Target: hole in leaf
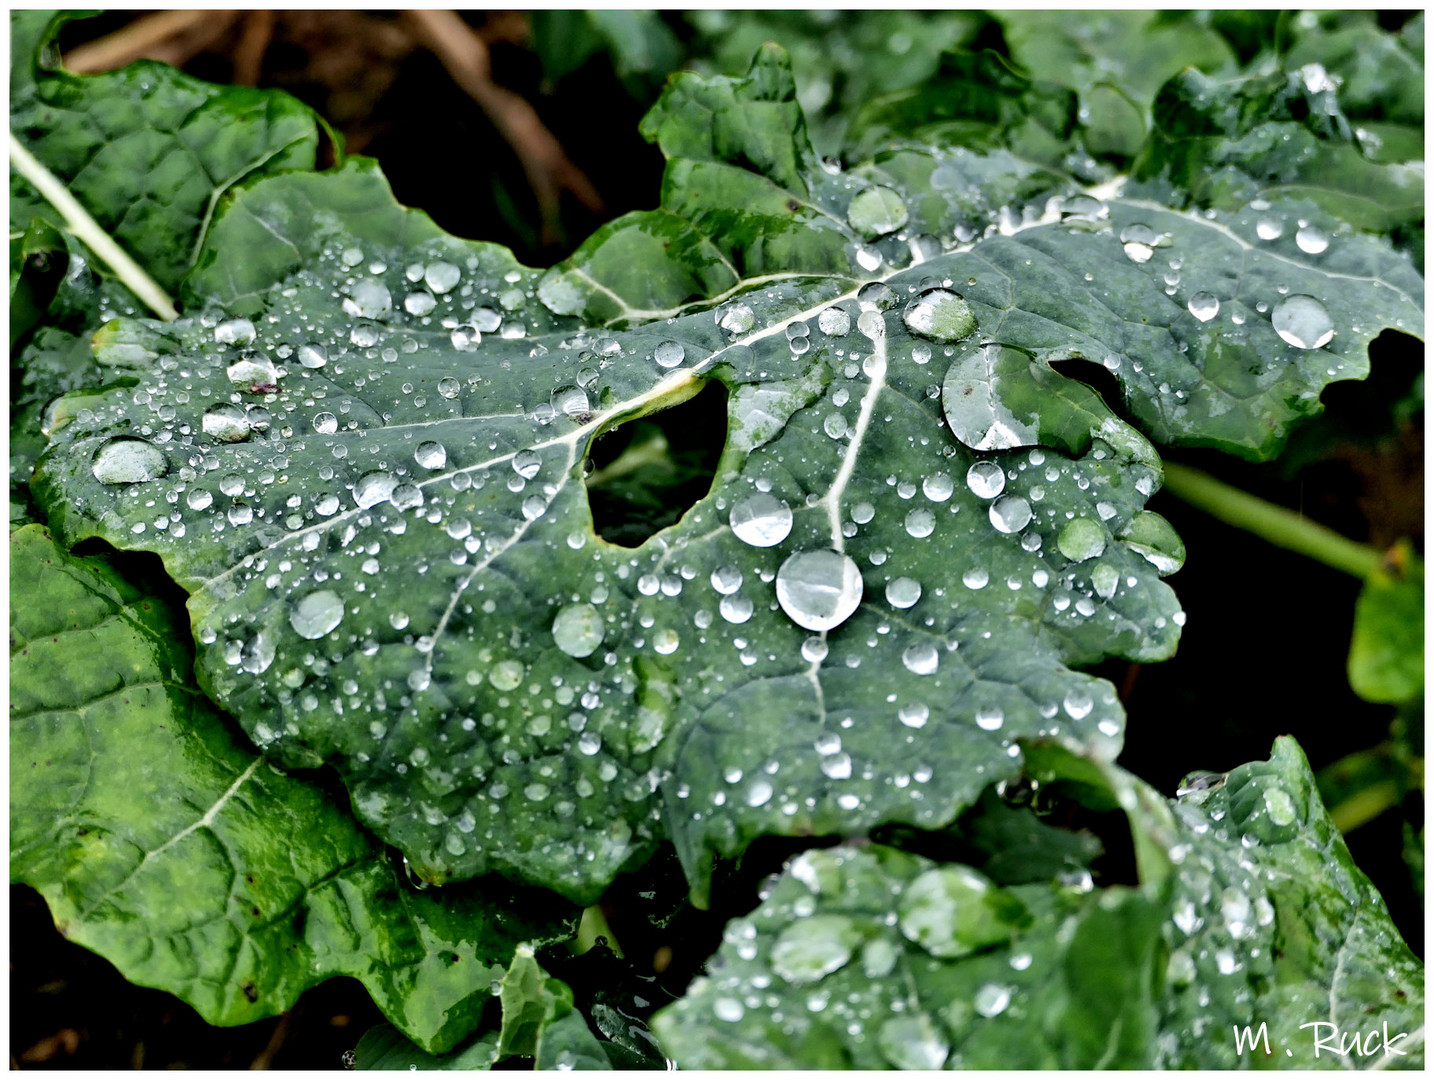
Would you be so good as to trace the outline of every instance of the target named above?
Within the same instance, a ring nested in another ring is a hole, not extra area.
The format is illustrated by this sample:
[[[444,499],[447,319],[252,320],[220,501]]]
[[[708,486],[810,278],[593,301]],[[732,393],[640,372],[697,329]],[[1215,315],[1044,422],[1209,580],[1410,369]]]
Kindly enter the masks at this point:
[[[1102,364],[1081,358],[1067,358],[1049,362],[1050,368],[1063,376],[1081,382],[1096,392],[1112,412],[1124,419],[1124,395],[1119,382],[1111,371]]]
[[[720,382],[710,379],[694,397],[669,409],[626,423],[598,436],[590,450],[587,490],[595,531],[603,540],[625,547],[637,547],[659,531],[674,524],[710,491],[726,437],[727,390]]]

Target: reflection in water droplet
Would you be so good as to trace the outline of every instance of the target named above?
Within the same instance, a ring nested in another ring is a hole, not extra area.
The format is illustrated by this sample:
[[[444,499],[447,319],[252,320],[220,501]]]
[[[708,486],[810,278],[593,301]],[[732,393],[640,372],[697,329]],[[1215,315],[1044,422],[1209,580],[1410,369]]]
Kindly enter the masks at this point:
[[[305,639],[316,640],[323,637],[335,629],[341,621],[344,613],[343,601],[337,593],[326,589],[313,592],[302,598],[290,611],[290,623],[296,633]]]
[[[213,496],[211,492],[205,489],[195,488],[189,491],[186,496],[186,503],[192,510],[206,510],[213,502]]]
[[[1300,250],[1308,254],[1321,254],[1329,247],[1329,236],[1318,228],[1311,225],[1306,225],[1299,228],[1296,235],[1296,242]]]
[[[847,218],[852,227],[869,239],[893,232],[902,227],[908,220],[908,209],[898,193],[888,187],[874,186],[858,193],[849,204]]]
[[[987,983],[978,990],[973,1000],[973,1005],[976,1011],[983,1017],[992,1018],[1004,1012],[1009,1004],[1012,992],[1010,987],[993,983]]]
[[[909,302],[903,313],[903,322],[913,332],[940,342],[953,342],[967,337],[976,329],[977,321],[963,297],[946,289],[938,288],[925,293]]]
[[[755,324],[755,315],[752,308],[744,303],[735,303],[719,313],[718,326],[734,335],[739,335],[750,331]]]
[[[268,392],[277,385],[278,379],[277,368],[272,359],[263,353],[252,352],[227,367],[226,372],[229,381],[245,391],[256,393]]]
[[[426,441],[419,444],[414,453],[415,460],[420,466],[430,469],[441,469],[446,463],[446,450],[442,444],[435,441]]]
[[[568,386],[555,389],[550,394],[550,403],[556,412],[560,414],[575,417],[588,412],[590,404],[588,396],[584,390],[576,386]]]
[[[989,509],[988,516],[993,526],[1002,533],[1013,534],[1022,530],[1032,519],[1032,509],[1028,501],[1020,496],[1005,496],[993,503]]]
[[[939,655],[935,645],[929,642],[919,642],[908,647],[903,653],[902,659],[905,667],[914,674],[923,676],[933,674],[939,666]]]
[[[886,588],[885,593],[888,603],[899,609],[907,609],[915,605],[921,597],[922,587],[918,581],[908,577],[899,577],[890,582]]]
[[[658,345],[654,351],[654,358],[661,368],[670,369],[676,367],[682,363],[685,357],[685,350],[683,345],[675,341],[664,341]]]
[[[827,308],[819,314],[818,321],[819,329],[825,334],[836,337],[843,337],[850,331],[851,323],[850,315],[842,308]]]
[[[941,473],[924,478],[922,488],[923,492],[928,499],[935,502],[946,502],[954,492],[954,483],[948,475]]]
[[[300,346],[297,351],[297,356],[302,366],[306,368],[315,369],[324,367],[327,362],[327,352],[323,346],[315,343],[309,343]]]
[[[711,586],[720,594],[728,595],[736,592],[741,586],[743,579],[743,574],[738,567],[729,564],[714,570],[710,577]]]
[[[765,493],[757,493],[740,501],[733,506],[729,519],[732,530],[739,540],[754,547],[770,547],[781,543],[790,533],[793,522],[792,512],[787,503],[772,495]]]
[[[1106,537],[1101,527],[1089,518],[1079,517],[1068,522],[1062,529],[1057,538],[1057,547],[1063,555],[1075,562],[1080,562],[1102,555],[1106,546]]]
[[[1330,342],[1334,336],[1334,325],[1326,308],[1317,298],[1303,294],[1296,294],[1282,298],[1276,305],[1272,314],[1272,324],[1281,339],[1298,348],[1308,350],[1321,348]]]
[[[921,728],[927,723],[930,713],[929,708],[925,703],[913,702],[901,706],[898,711],[898,718],[903,725],[913,728]]]
[[[362,318],[378,319],[386,315],[392,310],[392,299],[388,288],[381,282],[371,279],[362,279],[353,286],[350,293],[351,305],[346,304],[345,309]]]
[[[1075,688],[1064,697],[1063,706],[1068,715],[1075,720],[1084,719],[1092,711],[1094,702],[1092,696],[1082,688]]]
[[[754,608],[753,603],[749,597],[740,594],[725,595],[719,605],[719,612],[725,621],[734,624],[741,624],[746,622],[751,618]]]
[[[776,591],[778,602],[789,617],[802,628],[818,632],[830,630],[844,622],[859,606],[863,591],[862,575],[853,559],[830,549],[795,553],[786,559],[777,572]]]
[[[338,427],[337,417],[333,413],[325,411],[317,414],[312,418],[312,424],[316,432],[320,434],[332,434],[336,432]]]
[[[219,344],[249,345],[255,340],[256,334],[255,327],[250,320],[243,318],[237,318],[219,322],[215,327],[213,333],[214,341]]]
[[[899,1015],[887,1019],[878,1030],[877,1041],[883,1056],[889,1063],[902,1070],[941,1070],[950,1054],[950,1044],[925,1012],[914,1015]]]
[[[236,442],[248,440],[251,433],[251,426],[243,410],[236,406],[228,403],[221,403],[210,407],[202,416],[202,430],[222,442]]]
[[[992,499],[999,495],[1004,489],[1006,481],[1005,474],[999,465],[992,461],[983,460],[975,462],[967,471],[966,484],[973,494],[982,499]]]
[[[838,914],[820,914],[798,919],[783,929],[772,949],[771,956],[772,971],[788,982],[799,985],[818,981],[848,963],[856,947],[862,943],[862,936],[849,917]]]
[[[987,706],[977,710],[975,714],[976,723],[982,730],[989,731],[999,730],[1003,726],[1004,716],[1003,709],[998,706]]]
[[[439,261],[427,265],[424,272],[424,281],[434,293],[444,294],[452,290],[457,284],[460,278],[460,270],[455,264]]]
[[[436,305],[436,301],[433,295],[426,291],[421,290],[407,295],[404,300],[404,308],[410,314],[421,317],[430,313]]]
[[[822,638],[813,636],[806,639],[802,644],[801,651],[803,659],[810,663],[819,663],[827,657],[829,649],[828,643]]]
[[[530,450],[518,451],[512,461],[512,467],[517,474],[525,479],[531,479],[536,476],[540,469],[542,460],[540,455],[536,451]]]
[[[361,508],[368,508],[388,500],[398,485],[398,479],[385,471],[374,471],[364,475],[354,484],[353,495],[356,505]]]
[[[604,637],[603,617],[593,605],[582,603],[565,606],[556,616],[552,628],[554,642],[563,653],[578,658],[588,657],[597,649]]]
[[[461,384],[457,378],[449,376],[440,380],[437,387],[440,395],[444,398],[450,400],[455,399],[459,396],[461,389]]]
[[[169,466],[166,456],[156,446],[139,439],[123,437],[113,439],[101,446],[94,456],[92,463],[92,472],[96,479],[105,484],[133,484],[160,478],[167,474]]]
[[[1187,306],[1191,314],[1201,322],[1207,322],[1216,317],[1220,309],[1220,301],[1213,294],[1206,292],[1198,292],[1189,299]]]
[[[962,580],[964,585],[969,589],[976,590],[984,588],[989,580],[989,573],[983,568],[972,568],[964,572]]]
[[[1259,219],[1256,226],[1256,234],[1261,240],[1270,241],[1277,239],[1284,234],[1284,224],[1282,220],[1273,216],[1267,216]]]

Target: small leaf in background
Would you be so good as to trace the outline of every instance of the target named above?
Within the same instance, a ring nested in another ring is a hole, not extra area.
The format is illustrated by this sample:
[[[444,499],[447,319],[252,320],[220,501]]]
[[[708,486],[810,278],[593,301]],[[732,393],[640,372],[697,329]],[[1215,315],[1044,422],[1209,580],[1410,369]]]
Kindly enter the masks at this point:
[[[1349,680],[1356,693],[1367,700],[1392,704],[1406,704],[1422,699],[1424,687],[1424,578],[1422,561],[1406,541],[1392,551],[1386,565],[1369,576],[1356,604],[1354,629],[1349,658]]]

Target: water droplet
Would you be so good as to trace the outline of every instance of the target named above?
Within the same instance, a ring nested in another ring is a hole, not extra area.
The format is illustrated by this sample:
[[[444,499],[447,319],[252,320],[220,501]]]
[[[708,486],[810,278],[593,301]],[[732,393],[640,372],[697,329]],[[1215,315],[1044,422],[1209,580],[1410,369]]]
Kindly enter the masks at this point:
[[[1295,294],[1281,299],[1275,306],[1272,316],[1272,324],[1281,339],[1298,348],[1308,350],[1321,348],[1330,342],[1334,335],[1333,323],[1325,306],[1314,297],[1302,294]]]
[[[792,511],[786,502],[768,493],[757,493],[740,501],[733,506],[729,519],[732,530],[739,540],[753,547],[772,547],[782,542],[790,533],[793,523]]]
[[[1189,300],[1187,306],[1191,314],[1202,323],[1210,321],[1218,315],[1220,308],[1220,301],[1212,294],[1204,291],[1195,293]]]
[[[1074,562],[1081,562],[1102,555],[1106,546],[1106,537],[1102,528],[1089,518],[1079,517],[1067,523],[1062,529],[1057,539],[1057,546],[1061,553]]]
[[[554,389],[550,396],[550,404],[558,414],[575,417],[588,412],[590,405],[588,396],[584,390],[576,386],[567,386]]]
[[[898,193],[887,187],[875,186],[861,191],[852,199],[847,212],[847,220],[857,232],[870,239],[893,232],[902,227],[908,221],[908,211],[906,205]]]
[[[1004,1012],[1010,1001],[1012,991],[1010,987],[993,983],[986,983],[976,993],[973,1000],[974,1009],[983,1017],[992,1018]]]
[[[450,291],[457,285],[461,275],[460,268],[451,263],[440,261],[427,264],[424,273],[424,281],[434,293],[444,294]]]
[[[1009,919],[1000,918],[1001,909],[992,902],[990,882],[975,871],[964,867],[942,866],[924,872],[908,885],[898,902],[898,925],[903,935],[937,958],[957,958],[1009,939],[1014,928],[1012,924],[1024,915],[1024,907],[1014,897],[1004,896],[1003,900],[1010,906]]]
[[[517,474],[525,479],[531,479],[535,477],[540,469],[542,461],[541,457],[535,450],[522,450],[517,453],[512,460],[512,468]]]
[[[398,479],[385,471],[374,471],[361,476],[353,488],[353,497],[358,507],[367,508],[377,505],[389,499],[398,485]]]
[[[320,434],[334,434],[338,428],[338,421],[336,416],[331,412],[324,411],[317,414],[312,418],[312,424],[315,431]]]
[[[675,341],[664,341],[658,345],[654,351],[654,358],[660,367],[670,369],[679,366],[685,358],[685,350],[682,344]]]
[[[1258,220],[1256,226],[1256,234],[1261,240],[1270,241],[1277,239],[1284,234],[1284,223],[1281,219],[1271,216],[1265,216]]]
[[[801,652],[803,659],[810,663],[819,663],[827,657],[829,650],[828,643],[822,637],[809,637],[802,643]]]
[[[962,580],[966,587],[973,590],[978,590],[985,587],[989,580],[989,573],[983,568],[972,568],[964,572]]]
[[[935,522],[935,517],[932,511],[924,507],[918,507],[908,512],[904,522],[905,531],[912,537],[920,539],[930,536],[934,530]]]
[[[276,365],[265,353],[250,353],[227,367],[226,372],[229,381],[249,392],[257,393],[270,392],[277,386],[278,378]]]
[[[1283,788],[1275,787],[1267,787],[1264,792],[1264,800],[1268,816],[1271,823],[1280,827],[1289,826],[1295,822],[1298,816],[1298,811],[1292,798]]]
[[[436,300],[432,294],[426,291],[421,290],[407,295],[404,300],[404,308],[410,314],[417,316],[423,316],[428,314],[436,307]]]
[[[350,302],[344,305],[346,311],[361,318],[378,319],[388,314],[392,308],[392,300],[390,292],[383,283],[372,279],[365,278],[355,283],[350,292]]]
[[[963,444],[978,450],[1001,450],[1033,445],[1039,441],[1039,428],[1035,416],[1023,410],[1019,417],[1002,397],[1012,380],[1025,381],[1034,363],[1032,355],[1024,350],[1001,344],[971,344],[961,349],[948,368],[941,389],[943,413],[952,432]]]
[[[713,1002],[713,1013],[719,1020],[732,1023],[740,1021],[745,1014],[745,1007],[737,999],[729,997],[719,997]]]
[[[331,590],[326,589],[312,592],[299,601],[289,613],[290,625],[304,639],[316,640],[325,636],[339,626],[344,614],[344,604],[340,596]]]
[[[397,509],[409,509],[424,505],[424,498],[422,491],[415,483],[399,483],[394,487],[390,496],[390,501]]]
[[[939,666],[939,654],[934,644],[927,642],[919,642],[908,647],[903,653],[902,658],[904,666],[912,673],[923,676],[933,674]]]
[[[953,342],[967,337],[976,329],[977,321],[963,297],[949,290],[938,288],[925,293],[909,302],[903,313],[903,321],[912,332],[942,342]]]
[[[1093,708],[1094,703],[1091,694],[1081,688],[1076,688],[1067,693],[1063,702],[1064,711],[1074,720],[1080,720],[1089,715]]]
[[[440,380],[437,388],[440,395],[444,398],[450,400],[456,399],[459,395],[461,391],[461,384],[457,378],[449,376]]]
[[[202,415],[202,430],[222,442],[236,442],[248,440],[251,433],[251,427],[244,411],[237,406],[227,403],[220,403],[212,406]]]
[[[1329,247],[1329,236],[1320,229],[1312,225],[1306,225],[1299,228],[1296,235],[1296,242],[1299,249],[1308,254],[1321,254]]]
[[[736,592],[741,586],[743,579],[743,574],[738,567],[729,564],[714,570],[710,577],[711,586],[720,594],[729,595]]]
[[[255,339],[256,335],[255,327],[250,320],[243,318],[237,318],[219,322],[214,328],[213,335],[215,342],[219,344],[247,345],[252,343]]]
[[[796,553],[787,558],[779,569],[776,578],[777,601],[794,623],[808,630],[819,632],[833,629],[851,616],[860,604],[863,588],[861,574],[854,560],[838,551],[826,549]]]
[[[928,721],[930,713],[929,708],[924,702],[913,702],[902,705],[898,711],[898,718],[903,725],[918,729],[925,726]]]
[[[837,914],[818,914],[798,919],[784,928],[772,949],[771,960],[773,971],[789,983],[802,984],[816,982],[848,963],[856,947],[862,943],[862,936],[849,917]]]
[[[167,474],[169,466],[166,456],[156,447],[141,439],[123,437],[113,439],[101,446],[94,456],[92,463],[92,472],[96,479],[105,484],[134,484],[160,478]]]
[[[941,1070],[950,1054],[950,1044],[925,1013],[911,1015],[899,1015],[887,1019],[878,1030],[877,1041],[884,1058],[899,1070]]]
[[[560,650],[570,656],[581,658],[591,655],[603,641],[605,631],[602,616],[592,604],[581,603],[566,606],[557,614],[552,627],[554,641]]]
[[[302,366],[306,368],[315,369],[324,367],[327,362],[327,353],[324,347],[316,343],[307,343],[299,347],[297,351],[297,357]]]
[[[835,337],[843,337],[850,331],[851,323],[850,315],[843,309],[834,307],[826,309],[819,314],[818,321],[819,329],[825,334]]]
[[[1029,502],[1022,496],[1005,496],[993,503],[989,509],[988,516],[994,528],[1003,533],[1012,534],[1019,532],[1030,522],[1033,513]]]
[[[192,510],[206,510],[213,502],[213,496],[211,492],[205,489],[196,488],[189,490],[186,496],[186,503]]]
[[[1004,719],[1003,709],[998,706],[987,706],[977,710],[975,714],[976,723],[983,731],[996,731],[1002,727]]]
[[[1163,235],[1146,225],[1138,222],[1125,227],[1119,235],[1126,255],[1133,263],[1142,264],[1146,262],[1152,257],[1154,247],[1162,245]]]
[[[749,597],[739,594],[731,594],[723,597],[719,605],[719,612],[726,622],[738,625],[746,622],[750,619],[754,609],[753,603]]]
[[[899,577],[890,582],[886,588],[885,593],[888,603],[899,609],[907,609],[915,605],[922,595],[922,585],[914,579],[907,577]]]
[[[993,499],[1004,490],[1006,480],[1004,472],[999,465],[992,461],[982,460],[975,463],[968,469],[966,480],[968,488],[978,497],[984,499]]]
[[[736,303],[719,312],[718,324],[723,329],[734,335],[739,335],[750,331],[755,324],[755,315],[752,308],[744,303]]]
[[[923,492],[928,499],[935,502],[946,502],[954,492],[954,483],[947,474],[941,473],[929,476],[924,479],[922,487]]]
[[[446,450],[441,443],[434,441],[426,441],[419,444],[414,453],[415,462],[426,469],[442,469],[446,463]]]

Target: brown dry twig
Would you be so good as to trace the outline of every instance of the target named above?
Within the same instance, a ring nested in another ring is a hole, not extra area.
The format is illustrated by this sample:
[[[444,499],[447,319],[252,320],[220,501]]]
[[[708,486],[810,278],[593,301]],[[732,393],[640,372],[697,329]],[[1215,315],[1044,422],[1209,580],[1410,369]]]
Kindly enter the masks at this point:
[[[257,86],[262,70],[263,58],[273,37],[275,25],[275,13],[270,10],[254,10],[245,14],[238,41],[233,50],[233,81],[237,84],[247,86]]]
[[[402,16],[419,41],[436,55],[459,86],[474,99],[519,157],[539,205],[543,220],[544,241],[552,242],[557,232],[561,193],[566,190],[574,195],[586,208],[600,215],[604,211],[603,200],[584,173],[568,158],[563,148],[526,99],[492,81],[489,51],[486,42],[453,10],[407,10]]]
[[[176,67],[181,67],[224,35],[241,15],[239,11],[213,9],[207,10],[166,11],[140,18],[109,35],[76,47],[63,57],[66,69],[79,74],[97,73],[116,69],[141,58],[161,61]]]

